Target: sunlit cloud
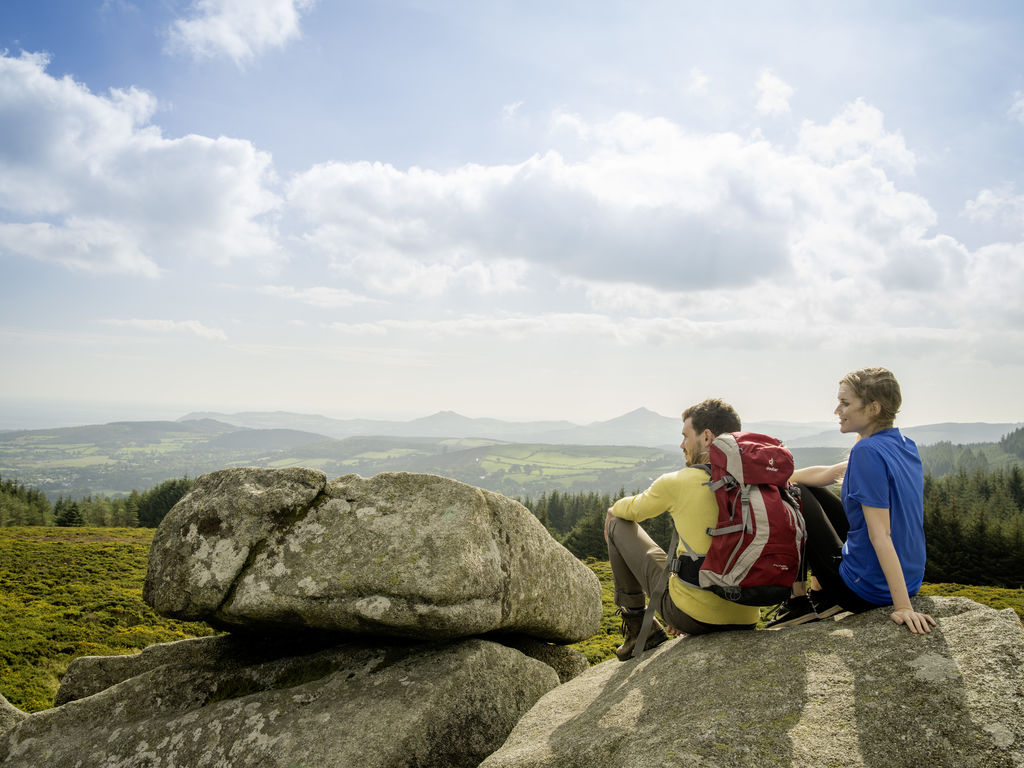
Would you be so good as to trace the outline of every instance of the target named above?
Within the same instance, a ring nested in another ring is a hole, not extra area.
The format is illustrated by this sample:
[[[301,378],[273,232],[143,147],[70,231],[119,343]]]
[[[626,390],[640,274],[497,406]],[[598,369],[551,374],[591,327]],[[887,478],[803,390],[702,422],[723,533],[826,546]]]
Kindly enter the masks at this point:
[[[514,119],[525,101],[519,100],[514,102],[507,104],[502,107],[502,116],[505,121],[510,121]]]
[[[997,188],[981,190],[975,198],[966,202],[964,208],[964,214],[972,221],[996,224],[1007,228],[1016,237],[1024,238],[1024,195],[1016,194],[1014,184],[1005,184]]]
[[[70,77],[56,78],[46,73],[48,58],[36,53],[16,57],[0,55],[0,165],[5,183],[0,184],[0,208],[6,220],[0,229],[0,248],[27,257],[60,263],[70,268],[103,273],[119,272],[156,277],[171,263],[188,260],[225,265],[237,259],[269,263],[280,257],[272,215],[278,205],[270,156],[243,140],[192,135],[166,140],[157,127],[148,124],[157,106],[152,96],[136,89],[113,90],[106,96],[96,95]]]
[[[294,286],[278,285],[268,285],[255,289],[257,293],[297,302],[319,308],[340,308],[375,302],[372,298],[349,290],[323,286],[300,288]]]
[[[1024,92],[1020,91],[1016,91],[1011,105],[1008,111],[1008,115],[1012,118],[1024,124]]]
[[[688,89],[691,93],[700,94],[705,93],[710,82],[710,77],[704,73],[699,67],[692,67],[689,73],[688,84]]]
[[[196,59],[212,58],[222,56],[232,59],[237,65],[242,66],[272,48],[280,48],[300,36],[300,19],[302,14],[312,8],[317,0],[195,0],[188,18],[177,19],[171,27],[168,48],[170,52],[186,54]]]
[[[794,92],[792,87],[769,71],[765,70],[761,73],[756,86],[759,96],[756,108],[759,113],[774,116],[785,114],[790,111],[789,100]]]
[[[180,321],[161,319],[107,319],[100,322],[111,326],[131,328],[148,332],[161,334],[188,333],[210,341],[227,341],[227,336],[222,330],[208,327],[199,321],[193,320]]]
[[[889,169],[908,174],[913,172],[917,161],[913,152],[907,148],[904,138],[900,132],[887,130],[884,124],[884,115],[880,110],[860,98],[844,107],[843,111],[826,125],[817,125],[810,121],[804,121],[800,129],[799,150],[818,162],[831,165],[835,164],[856,162],[864,165],[867,172],[875,165],[881,170]]]

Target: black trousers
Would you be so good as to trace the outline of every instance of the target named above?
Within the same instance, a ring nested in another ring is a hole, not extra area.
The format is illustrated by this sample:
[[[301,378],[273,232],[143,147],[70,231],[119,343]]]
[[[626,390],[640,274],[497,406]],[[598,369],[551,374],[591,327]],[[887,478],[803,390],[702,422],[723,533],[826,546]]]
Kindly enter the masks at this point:
[[[840,498],[826,488],[810,487],[800,483],[801,507],[807,530],[807,540],[801,578],[805,578],[807,565],[823,589],[825,599],[837,603],[846,610],[858,613],[878,606],[863,599],[849,588],[840,575],[839,567],[842,560],[842,549],[849,532],[849,523]]]

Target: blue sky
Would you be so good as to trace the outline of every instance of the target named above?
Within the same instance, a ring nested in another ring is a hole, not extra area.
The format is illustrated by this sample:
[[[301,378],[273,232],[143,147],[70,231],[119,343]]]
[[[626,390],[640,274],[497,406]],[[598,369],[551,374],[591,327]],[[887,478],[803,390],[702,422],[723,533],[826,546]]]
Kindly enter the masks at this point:
[[[447,408],[471,416],[605,420],[643,405],[668,416],[709,395],[729,398],[747,419],[828,420],[840,376],[867,364],[891,367],[904,387],[903,425],[956,421],[1024,421],[1024,308],[1024,11],[1018,3],[870,2],[831,3],[531,2],[260,0],[5,0],[0,6],[0,361],[0,428],[178,416],[192,410],[289,410],[345,417],[411,418]]]

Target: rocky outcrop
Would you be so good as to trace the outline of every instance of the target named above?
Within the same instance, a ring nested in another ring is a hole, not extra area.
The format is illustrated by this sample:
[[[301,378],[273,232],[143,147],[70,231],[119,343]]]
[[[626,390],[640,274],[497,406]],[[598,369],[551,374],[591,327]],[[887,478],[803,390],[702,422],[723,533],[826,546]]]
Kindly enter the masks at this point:
[[[75,700],[65,693],[62,707],[30,715],[0,741],[0,766],[139,768],[237,768],[304,765],[324,768],[421,766],[425,767],[474,766],[500,745],[517,720],[543,694],[558,684],[558,676],[549,666],[501,644],[475,638],[446,643],[342,643],[319,648],[325,640],[259,639],[227,635],[164,645],[159,651],[112,664],[113,670],[98,671],[109,662],[97,656],[69,671],[81,694],[120,677],[116,684]]]
[[[1013,610],[998,611],[961,598],[915,598],[916,607],[933,615],[939,623],[930,635],[916,636],[887,620],[884,610],[772,632],[739,632],[684,638],[666,643],[637,662],[605,662],[546,694],[519,723],[503,746],[482,763],[481,768],[647,768],[654,765],[813,768],[824,766],[867,766],[922,765],[931,768],[1004,768],[1024,766],[1024,632]]]
[[[524,634],[559,643],[578,642],[598,632],[600,619],[600,585],[593,573],[550,537],[533,515],[514,500],[445,478],[405,473],[386,473],[367,479],[350,474],[328,483],[323,473],[307,469],[276,470],[237,468],[204,475],[163,521],[154,539],[143,597],[160,613],[174,618],[206,621],[223,628],[272,629],[291,625],[366,634],[438,639],[473,636],[495,631]]]
[[[10,730],[29,715],[13,705],[0,693],[0,737],[9,730]]]
[[[503,742],[515,723],[546,692],[588,668],[584,655],[559,643],[584,639],[598,631],[601,611],[600,584],[592,572],[557,543],[524,507],[506,498],[437,476],[405,474],[343,477],[329,483],[321,472],[304,469],[270,470],[240,468],[204,475],[164,520],[154,537],[143,596],[160,613],[177,618],[209,621],[230,634],[153,646],[134,656],[78,658],[68,667],[52,710],[11,719],[6,734],[0,733],[0,766],[64,768],[243,768],[247,766],[474,767]],[[0,726],[9,721],[0,708]]]

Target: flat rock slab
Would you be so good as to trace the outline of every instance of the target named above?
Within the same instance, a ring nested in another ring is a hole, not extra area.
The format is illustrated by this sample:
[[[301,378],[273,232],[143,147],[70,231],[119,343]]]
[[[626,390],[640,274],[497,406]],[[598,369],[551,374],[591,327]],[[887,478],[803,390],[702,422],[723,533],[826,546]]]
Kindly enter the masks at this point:
[[[998,611],[963,598],[914,598],[915,606],[935,617],[940,625],[927,636],[915,636],[889,620],[885,609],[776,631],[734,632],[668,641],[639,661],[602,663],[544,696],[517,725],[505,744],[481,764],[481,768],[623,768],[735,766],[741,768],[789,768],[923,766],[930,768],[1007,768],[1024,766],[1024,630],[1012,609]]]
[[[145,600],[164,616],[188,620],[204,620],[223,629],[301,627],[430,639],[466,637],[495,631],[524,634],[558,643],[580,642],[599,631],[601,611],[600,583],[596,576],[553,538],[527,509],[511,499],[440,476],[387,472],[367,479],[351,474],[330,482],[317,470],[236,468],[204,475],[164,519],[154,537],[144,591]]]
[[[318,649],[291,647],[287,641],[258,644],[226,636],[168,644],[144,660],[145,653],[114,664],[115,670],[105,675],[92,670],[84,678],[114,680],[138,671],[107,688],[21,720],[0,737],[0,767],[102,768],[268,768],[304,765],[324,768],[473,767],[501,744],[517,720],[538,698],[558,684],[558,676],[549,666],[508,647],[476,638],[448,644],[397,643],[386,647],[351,642]],[[85,665],[94,668],[104,663],[94,658]]]

